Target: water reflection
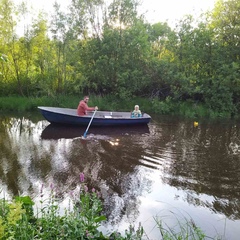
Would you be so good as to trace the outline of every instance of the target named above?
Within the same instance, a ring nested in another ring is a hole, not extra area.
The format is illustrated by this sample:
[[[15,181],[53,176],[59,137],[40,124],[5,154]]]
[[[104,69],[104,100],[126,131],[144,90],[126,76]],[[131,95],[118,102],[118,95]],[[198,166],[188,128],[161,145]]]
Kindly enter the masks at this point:
[[[6,117],[0,116],[0,181],[6,193],[13,196],[19,193],[29,194],[38,199],[41,185],[55,184],[62,199],[67,198],[67,193],[77,188],[79,181],[79,172],[85,172],[89,186],[97,188],[102,194],[108,220],[106,227],[117,225],[121,226],[141,220],[148,215],[152,216],[162,210],[167,204],[184,209],[191,217],[199,213],[211,220],[211,224],[217,228],[219,224],[214,221],[219,216],[228,219],[228,231],[232,234],[230,239],[234,239],[234,234],[240,234],[239,229],[234,227],[235,219],[239,224],[240,214],[240,188],[239,125],[232,123],[201,122],[198,127],[194,128],[192,122],[176,119],[161,118],[148,126],[135,128],[90,128],[86,139],[81,138],[86,128],[67,127],[51,125],[44,120],[21,117]],[[209,231],[208,226],[200,221],[204,230]],[[155,232],[152,237],[157,238]],[[155,223],[148,228],[152,229]],[[151,209],[155,205],[155,210]]]
[[[43,130],[41,135],[42,139],[54,139],[67,138],[65,139],[73,138],[82,137],[85,131],[86,131],[86,127],[81,127],[52,124],[50,124]],[[131,126],[109,127],[93,127],[89,128],[88,132],[88,136],[94,135],[94,138],[96,135],[109,136],[115,136],[117,137],[123,135],[137,134],[138,135],[142,134],[149,133],[149,127],[146,125],[142,126]]]
[[[236,204],[240,196],[239,180],[240,174],[239,170],[240,166],[239,155],[237,155],[228,148],[232,143],[239,144],[240,142],[238,138],[239,130],[235,125],[223,125],[207,124],[203,127],[200,126],[197,130],[191,130],[191,128],[179,128],[179,131],[175,131],[176,137],[178,140],[178,144],[174,146],[175,158],[173,158],[174,162],[169,170],[170,176],[164,179],[166,183],[172,186],[179,187],[189,193],[186,199],[190,204],[207,206],[214,211],[224,213],[225,215],[234,219],[239,219],[239,204],[237,204],[238,208],[236,210]],[[202,194],[205,194],[214,196],[212,203],[206,202],[198,196]],[[186,136],[186,138],[181,138],[181,136]]]

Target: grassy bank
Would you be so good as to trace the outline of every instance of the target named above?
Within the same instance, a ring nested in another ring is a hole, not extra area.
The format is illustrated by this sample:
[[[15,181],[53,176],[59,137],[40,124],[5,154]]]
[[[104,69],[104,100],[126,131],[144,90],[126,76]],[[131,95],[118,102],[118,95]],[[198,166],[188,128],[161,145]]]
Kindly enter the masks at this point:
[[[206,105],[190,101],[180,102],[176,102],[169,98],[163,101],[156,99],[141,98],[125,99],[121,100],[112,95],[109,95],[104,97],[96,96],[90,96],[89,106],[93,106],[97,105],[100,110],[119,111],[132,111],[134,107],[137,103],[140,107],[140,110],[144,112],[168,115],[175,115],[190,118],[231,118],[230,112],[218,112],[211,109],[206,106]],[[77,108],[79,102],[83,97],[73,96],[57,95],[59,96],[45,97],[21,97],[17,96],[5,97],[0,97],[0,112],[12,111],[16,112],[33,111],[37,110],[37,106],[67,107],[68,108]]]

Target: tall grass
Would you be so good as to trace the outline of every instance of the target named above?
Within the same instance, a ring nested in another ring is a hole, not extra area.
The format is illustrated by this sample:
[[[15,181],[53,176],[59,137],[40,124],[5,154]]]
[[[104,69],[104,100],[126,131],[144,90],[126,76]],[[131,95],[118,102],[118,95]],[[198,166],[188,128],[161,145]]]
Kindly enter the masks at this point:
[[[212,236],[208,236],[194,221],[188,213],[172,206],[170,210],[167,210],[167,211],[163,209],[161,214],[161,216],[159,212],[154,218],[156,224],[155,228],[156,227],[159,229],[160,235],[158,238],[160,240],[202,240],[211,239],[218,240],[225,239],[225,236],[220,236],[220,235],[216,233],[217,235],[213,237]]]
[[[0,97],[0,111],[15,111],[19,112],[26,111],[32,111],[37,109],[37,106],[49,106],[56,107],[73,108],[77,108],[79,101],[84,97],[73,96],[60,95],[52,97],[35,97],[37,98],[32,97],[26,98],[28,97],[17,97],[13,96],[9,97]],[[96,96],[90,96],[89,106],[98,106],[100,110],[119,111],[129,111],[129,112],[133,110],[136,104],[140,105],[144,111],[148,111],[151,109],[151,105],[147,99],[143,99],[139,98],[128,100],[120,100],[113,96],[109,95],[104,97]]]
[[[13,111],[17,112],[32,111],[36,110],[38,106],[44,106],[63,107],[75,108],[78,104],[79,100],[77,97],[72,96],[68,96],[44,97],[26,97],[13,96],[9,97],[0,97],[0,111]]]
[[[229,112],[221,112],[213,111],[215,110],[208,108],[206,104],[189,101],[178,101],[180,102],[175,101],[170,98],[166,98],[166,100],[162,101],[157,100],[159,99],[153,99],[151,103],[152,103],[152,109],[151,107],[152,112],[160,114],[169,115],[175,115],[193,119],[206,118],[214,119],[219,118],[223,118],[227,119],[231,118],[231,113]],[[236,114],[235,118],[239,117],[239,115],[237,116]]]
[[[161,239],[166,240],[197,240],[212,239],[214,238],[207,237],[205,233],[197,226],[196,225],[192,219],[188,220],[188,219],[184,217],[184,218],[180,220],[178,218],[174,219],[177,220],[175,227],[172,227],[168,226],[168,224],[158,217],[154,217],[154,219],[156,223],[161,235]]]
[[[153,113],[167,115],[174,115],[181,116],[194,119],[207,117],[208,118],[230,118],[231,114],[227,112],[220,113],[208,108],[204,104],[200,103],[196,103],[191,101],[179,102],[175,101],[170,98],[166,98],[163,102],[153,97],[153,99],[136,97],[131,99],[121,99],[117,98],[113,95],[108,95],[103,97],[94,95],[91,95],[89,102],[89,106],[98,106],[99,110],[116,111],[132,111],[136,104],[140,106],[140,110],[143,112]],[[0,111],[13,111],[17,112],[32,111],[37,110],[37,106],[49,106],[56,107],[73,108],[77,108],[79,102],[84,96],[78,96],[56,95],[57,96],[31,97],[28,98],[26,97],[13,96],[9,97],[0,97]]]

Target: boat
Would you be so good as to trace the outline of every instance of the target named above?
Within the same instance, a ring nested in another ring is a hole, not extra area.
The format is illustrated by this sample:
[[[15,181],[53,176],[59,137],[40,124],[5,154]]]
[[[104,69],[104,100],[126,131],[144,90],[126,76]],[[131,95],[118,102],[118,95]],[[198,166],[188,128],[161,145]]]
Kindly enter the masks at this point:
[[[77,109],[65,108],[49,107],[39,106],[38,108],[45,119],[51,123],[60,124],[74,125],[83,126],[87,126],[93,116],[92,123],[91,121],[91,126],[124,126],[145,125],[149,123],[152,117],[145,112],[141,117],[132,118],[131,112],[119,112],[101,111],[97,111],[93,117],[94,112],[90,112],[86,115],[82,116],[77,115]]]
[[[150,133],[149,126],[147,125],[137,125],[135,126],[121,126],[117,127],[109,126],[100,127],[98,126],[94,126],[90,127],[88,131],[88,135],[112,137],[116,137],[125,136],[149,134]],[[42,131],[41,136],[41,138],[47,140],[69,139],[73,139],[75,138],[82,137],[86,129],[86,127],[82,126],[66,125],[58,124],[50,124]]]

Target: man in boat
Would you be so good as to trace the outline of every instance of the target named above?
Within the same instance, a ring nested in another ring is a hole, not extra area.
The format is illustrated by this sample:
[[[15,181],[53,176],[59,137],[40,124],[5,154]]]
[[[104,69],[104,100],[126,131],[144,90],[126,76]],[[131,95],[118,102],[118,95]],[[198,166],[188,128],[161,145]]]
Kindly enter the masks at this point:
[[[80,101],[77,109],[77,113],[79,116],[83,116],[87,114],[87,111],[91,111],[98,110],[98,107],[97,106],[93,107],[88,107],[87,102],[88,104],[89,98],[89,96],[84,96],[84,99]]]

